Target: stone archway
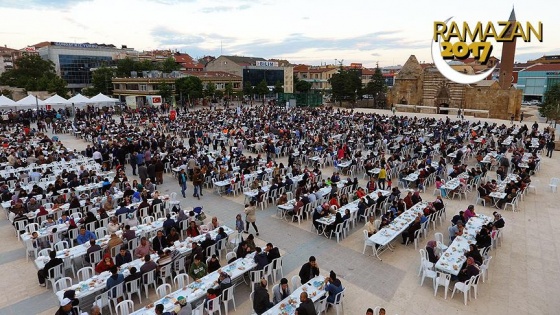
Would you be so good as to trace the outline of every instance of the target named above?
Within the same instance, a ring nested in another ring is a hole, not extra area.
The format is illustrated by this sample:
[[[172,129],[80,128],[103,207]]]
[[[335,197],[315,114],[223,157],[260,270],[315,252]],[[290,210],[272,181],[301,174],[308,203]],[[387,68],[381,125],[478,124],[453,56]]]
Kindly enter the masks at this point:
[[[442,114],[448,114],[448,110],[441,110],[441,108],[449,108],[450,100],[450,93],[448,88],[446,85],[442,85],[436,95],[435,104],[438,108],[438,112]]]
[[[402,104],[407,105],[405,104],[409,104],[408,103],[405,97],[402,97],[399,103]]]

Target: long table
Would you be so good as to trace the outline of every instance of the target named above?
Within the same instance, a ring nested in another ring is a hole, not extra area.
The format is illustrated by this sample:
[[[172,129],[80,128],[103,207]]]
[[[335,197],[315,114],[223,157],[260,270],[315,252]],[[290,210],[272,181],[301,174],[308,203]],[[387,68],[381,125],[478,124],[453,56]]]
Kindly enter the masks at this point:
[[[423,201],[408,209],[396,218],[389,224],[378,231],[369,238],[370,241],[378,245],[375,250],[375,256],[380,260],[379,255],[383,252],[388,249],[392,251],[393,249],[390,243],[399,235],[404,232],[420,213],[423,213],[423,211],[429,202]]]
[[[451,244],[444,252],[435,265],[435,268],[446,273],[454,275],[458,275],[462,266],[466,260],[465,252],[469,250],[469,245],[476,244],[476,233],[485,225],[492,221],[490,217],[481,214],[476,217],[470,218],[464,227],[463,235],[455,237],[455,238]]]
[[[318,301],[322,297],[327,293],[324,289],[325,285],[325,277],[320,275],[311,279],[306,283],[301,286],[295,290],[286,298],[279,303],[274,306],[263,314],[270,315],[290,315],[295,314],[297,308],[300,304],[300,294],[303,292],[307,292],[309,298],[314,302]]]
[[[170,312],[175,306],[176,298],[182,296],[186,298],[188,303],[192,303],[205,297],[207,289],[212,288],[216,288],[218,285],[218,280],[220,272],[225,272],[229,274],[232,280],[242,276],[251,270],[256,267],[253,257],[248,255],[246,258],[241,258],[205,276],[198,281],[196,281],[178,290],[173,292],[149,305],[134,312],[130,315],[155,315],[155,305],[160,304],[164,304],[164,312]]]
[[[96,295],[105,289],[107,280],[111,275],[110,271],[105,271],[98,275],[96,275],[89,279],[80,282],[66,289],[58,291],[56,294],[59,300],[62,301],[64,294],[64,292],[71,289],[76,291],[76,298],[79,299],[81,304],[84,300],[92,301]],[[129,268],[135,267],[138,271],[144,263],[143,257],[121,266],[118,272],[125,277],[130,274]],[[160,257],[156,254],[152,254],[150,259],[157,263]]]

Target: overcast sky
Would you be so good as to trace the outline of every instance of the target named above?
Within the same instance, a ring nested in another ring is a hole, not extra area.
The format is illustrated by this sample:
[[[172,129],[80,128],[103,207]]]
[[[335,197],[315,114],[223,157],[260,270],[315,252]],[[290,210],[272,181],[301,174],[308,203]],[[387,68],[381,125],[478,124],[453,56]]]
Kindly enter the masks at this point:
[[[104,43],[132,47],[138,50],[164,49],[169,48],[188,53],[194,57],[225,54],[287,59],[293,63],[322,64],[334,64],[336,58],[346,64],[358,62],[371,67],[377,62],[382,66],[403,64],[411,54],[415,54],[419,61],[431,62],[430,47],[434,21],[451,17],[458,22],[494,21],[507,20],[514,3],[510,1],[473,0],[465,2],[454,1],[354,0],[335,1],[323,0],[95,0],[0,0],[0,44],[13,48],[20,48],[43,41]],[[560,20],[556,17],[560,4],[550,1],[535,0],[515,3],[517,21],[536,23],[542,20],[544,27],[543,42],[524,43],[518,40],[516,61],[524,61],[548,54],[560,54]],[[495,45],[493,55],[500,58],[501,46]]]

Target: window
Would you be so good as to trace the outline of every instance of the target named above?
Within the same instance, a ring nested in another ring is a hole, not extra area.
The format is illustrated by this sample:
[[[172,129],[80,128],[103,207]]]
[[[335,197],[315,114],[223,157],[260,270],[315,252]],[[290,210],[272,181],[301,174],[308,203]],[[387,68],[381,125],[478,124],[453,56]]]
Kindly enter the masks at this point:
[[[91,69],[100,67],[104,65],[109,66],[113,65],[112,57],[104,56],[90,56],[68,55],[59,55],[59,60],[61,77],[69,84],[74,84],[87,85],[91,84],[92,74]]]
[[[147,91],[147,85],[145,84],[140,84],[139,86],[139,90],[142,91]]]

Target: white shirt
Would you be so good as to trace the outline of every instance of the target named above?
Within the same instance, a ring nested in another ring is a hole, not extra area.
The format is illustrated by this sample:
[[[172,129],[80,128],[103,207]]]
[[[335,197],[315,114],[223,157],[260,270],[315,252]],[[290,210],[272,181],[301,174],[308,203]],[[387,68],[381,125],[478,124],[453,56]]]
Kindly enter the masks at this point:
[[[102,159],[102,155],[99,151],[95,151],[92,156],[94,158],[92,159],[98,160]]]

